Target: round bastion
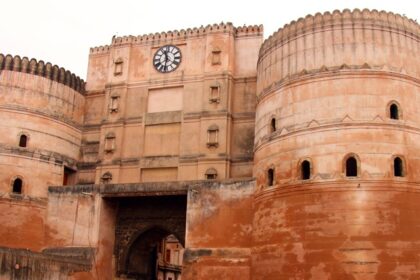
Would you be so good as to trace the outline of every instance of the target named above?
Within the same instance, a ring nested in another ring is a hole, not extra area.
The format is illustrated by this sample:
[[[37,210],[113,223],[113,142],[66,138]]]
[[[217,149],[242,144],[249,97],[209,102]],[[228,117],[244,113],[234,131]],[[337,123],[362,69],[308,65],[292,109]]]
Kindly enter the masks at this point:
[[[355,9],[307,16],[284,26],[266,40],[260,50],[257,69],[257,99],[254,156],[254,175],[257,181],[257,189],[254,200],[254,221],[252,263],[253,279],[406,279],[407,275],[420,277],[420,237],[415,225],[420,223],[420,152],[420,26],[414,21],[399,15],[381,11]]]
[[[84,107],[84,90],[85,84],[83,80],[66,70],[50,63],[46,63],[25,57],[6,55],[0,54],[0,116],[3,121],[0,127],[0,132],[2,136],[0,146],[0,163],[2,172],[0,178],[2,182],[0,192],[35,197],[46,197],[48,185],[63,185],[67,175],[75,172],[77,168],[76,164],[80,156],[80,149]]]

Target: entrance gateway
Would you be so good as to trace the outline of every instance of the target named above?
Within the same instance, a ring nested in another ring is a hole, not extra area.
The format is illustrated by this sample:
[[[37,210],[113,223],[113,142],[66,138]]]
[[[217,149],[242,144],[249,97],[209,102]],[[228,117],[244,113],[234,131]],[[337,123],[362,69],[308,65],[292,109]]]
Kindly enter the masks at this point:
[[[124,188],[130,185],[122,185],[117,189],[111,185],[107,185],[103,192],[103,201],[114,215],[113,223],[115,228],[115,234],[113,256],[114,254],[116,276],[122,279],[151,280],[181,280],[183,256],[185,244],[187,197],[187,187],[178,185],[170,186],[163,186],[155,184],[149,189],[143,184],[134,189]]]

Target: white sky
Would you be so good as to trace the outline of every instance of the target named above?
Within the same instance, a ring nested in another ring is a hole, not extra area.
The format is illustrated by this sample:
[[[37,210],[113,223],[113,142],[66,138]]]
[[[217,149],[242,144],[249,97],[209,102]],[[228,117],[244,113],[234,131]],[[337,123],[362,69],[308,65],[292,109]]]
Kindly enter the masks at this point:
[[[192,0],[87,0],[83,1],[77,0],[60,1],[56,0],[7,0],[1,2],[0,25],[0,53],[25,56],[64,67],[84,79],[86,78],[88,56],[90,47],[110,44],[112,36],[137,35],[196,27],[209,24],[224,22],[231,22],[236,26],[260,24],[264,24],[264,37],[266,38],[283,25],[306,15],[318,12],[357,8],[361,9],[365,8],[390,11],[401,14],[418,21],[420,20],[420,1],[412,0],[320,0],[316,1],[304,0],[275,1],[263,0],[210,0],[206,1]]]

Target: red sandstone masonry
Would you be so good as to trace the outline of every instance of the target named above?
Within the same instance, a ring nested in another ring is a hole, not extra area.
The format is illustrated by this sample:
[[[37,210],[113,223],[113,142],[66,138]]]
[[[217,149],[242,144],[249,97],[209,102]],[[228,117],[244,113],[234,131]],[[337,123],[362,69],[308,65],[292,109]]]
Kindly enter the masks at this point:
[[[322,14],[318,13],[314,16],[309,15],[287,24],[265,40],[259,52],[258,69],[258,95],[265,89],[271,86],[274,79],[278,81],[302,73],[323,68],[339,67],[343,65],[362,65],[366,63],[372,67],[383,66],[402,68],[409,75],[416,77],[420,76],[420,66],[412,59],[419,52],[420,27],[415,21],[392,13],[356,9],[352,11],[348,10],[329,12]]]
[[[418,222],[415,214],[419,206],[420,166],[419,77],[420,28],[418,24],[404,17],[390,13],[356,9],[310,16],[287,25],[266,40],[261,48],[258,63],[257,89],[258,101],[256,112],[254,159],[254,173],[257,190],[254,195],[253,243],[252,251],[251,272],[252,280],[297,279],[418,279],[420,272],[417,267],[420,240],[414,228]],[[357,161],[357,177],[346,176],[346,159],[352,155]],[[394,159],[398,156],[404,160],[404,177],[394,174]],[[302,178],[301,165],[304,160],[310,161],[310,178]],[[389,104],[398,104],[399,119],[390,118]],[[276,125],[275,130],[269,128],[273,119]],[[269,168],[275,173],[270,177]]]

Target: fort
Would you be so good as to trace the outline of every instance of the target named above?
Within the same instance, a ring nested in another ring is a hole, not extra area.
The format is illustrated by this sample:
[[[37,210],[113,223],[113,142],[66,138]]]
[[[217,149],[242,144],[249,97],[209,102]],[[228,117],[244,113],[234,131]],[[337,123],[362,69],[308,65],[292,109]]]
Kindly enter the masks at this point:
[[[136,36],[114,37],[110,45],[91,48],[86,82],[60,66],[18,56],[0,55],[0,190],[0,279],[120,279],[163,280],[240,279],[420,279],[420,215],[420,27],[415,21],[391,12],[355,9],[309,15],[287,24],[263,41],[263,25],[237,27],[224,23],[183,30]]]

